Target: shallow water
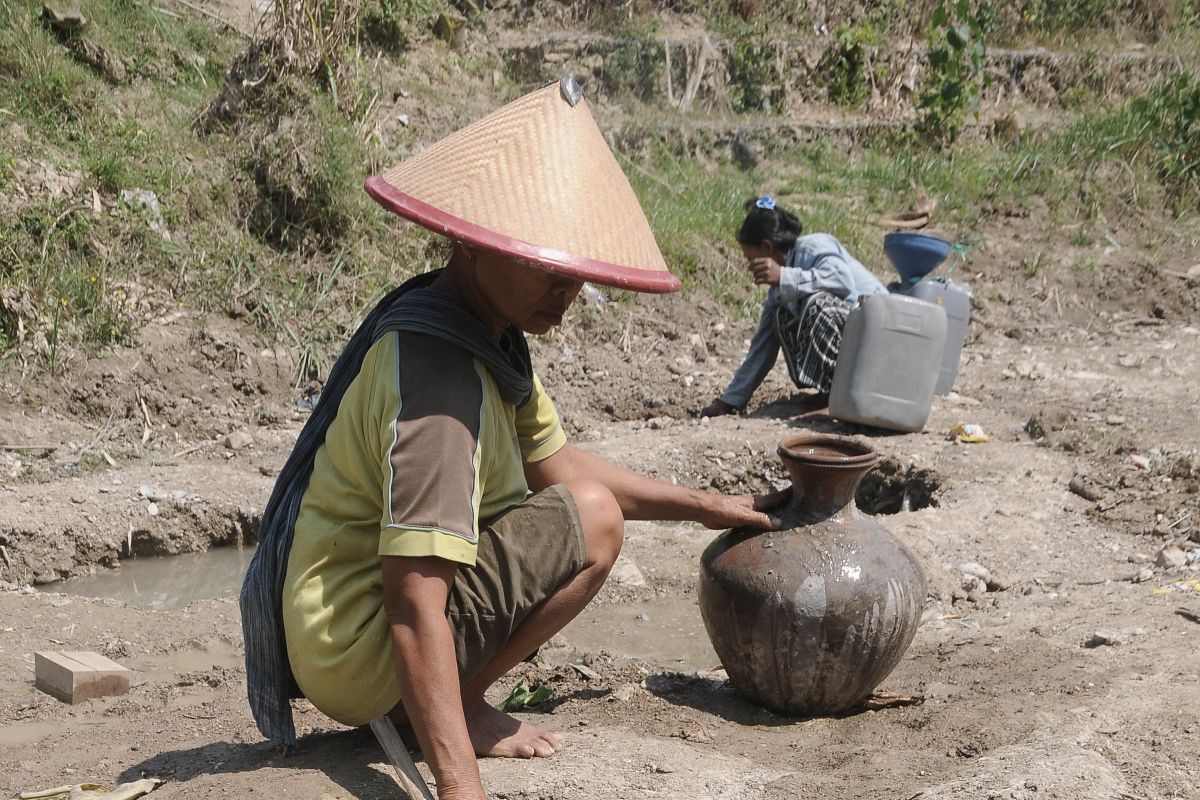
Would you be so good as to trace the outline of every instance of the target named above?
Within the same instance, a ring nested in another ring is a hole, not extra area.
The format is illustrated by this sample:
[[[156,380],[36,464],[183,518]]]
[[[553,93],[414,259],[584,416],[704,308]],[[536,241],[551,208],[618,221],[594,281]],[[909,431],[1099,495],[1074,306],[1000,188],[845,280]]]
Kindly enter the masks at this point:
[[[617,656],[632,657],[683,671],[703,670],[720,663],[709,641],[694,597],[661,597],[647,602],[592,604],[561,633],[578,653],[605,651]],[[152,610],[179,609],[196,600],[237,597],[246,568],[254,552],[252,548],[221,547],[202,553],[126,560],[119,568],[42,586],[43,591],[86,597],[115,599],[134,607]]]
[[[613,603],[590,606],[562,631],[562,635],[572,647],[581,652],[605,651],[614,655],[637,658],[678,671],[696,671],[708,669],[721,663],[706,634],[696,597],[674,597],[668,596],[646,602],[630,603]]]
[[[238,594],[244,574],[254,552],[254,548],[219,547],[205,552],[163,557],[131,559],[121,562],[121,567],[38,587],[45,591],[85,597],[115,599],[134,607],[152,610],[164,610],[181,608],[196,600],[234,597]]]

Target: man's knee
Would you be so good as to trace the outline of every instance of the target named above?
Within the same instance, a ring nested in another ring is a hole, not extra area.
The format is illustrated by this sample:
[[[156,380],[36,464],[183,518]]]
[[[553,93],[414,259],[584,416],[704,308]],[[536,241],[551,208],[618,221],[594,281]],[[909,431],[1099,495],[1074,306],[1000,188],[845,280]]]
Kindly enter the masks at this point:
[[[601,483],[590,480],[576,480],[567,484],[580,515],[587,545],[589,562],[611,567],[619,554],[623,541],[624,518],[620,507],[611,491]]]

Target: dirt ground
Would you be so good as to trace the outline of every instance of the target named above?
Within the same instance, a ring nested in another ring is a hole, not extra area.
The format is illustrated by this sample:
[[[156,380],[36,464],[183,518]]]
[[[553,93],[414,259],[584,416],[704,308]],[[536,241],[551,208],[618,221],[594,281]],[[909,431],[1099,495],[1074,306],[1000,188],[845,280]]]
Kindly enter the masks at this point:
[[[520,676],[551,685],[557,698],[529,716],[568,737],[568,749],[549,760],[481,764],[493,798],[604,800],[620,798],[1200,798],[1197,590],[1200,472],[1200,344],[1196,283],[1169,277],[1170,293],[1145,286],[1137,270],[1101,269],[1089,283],[1060,279],[1016,289],[1005,276],[1014,248],[998,232],[976,265],[974,318],[954,394],[937,400],[924,433],[896,435],[796,416],[801,403],[777,367],[746,417],[698,421],[693,413],[721,387],[741,357],[753,320],[732,321],[688,298],[648,298],[575,311],[562,331],[535,343],[535,362],[578,444],[663,479],[726,491],[757,491],[782,484],[774,449],[781,437],[805,427],[867,438],[885,457],[858,499],[918,555],[931,585],[922,624],[910,651],[880,689],[923,698],[923,704],[837,718],[787,719],[753,707],[735,695],[707,642],[695,602],[698,555],[714,533],[690,524],[631,523],[620,568],[591,609],[494,691],[498,700]],[[237,603],[229,596],[162,611],[59,593],[71,585],[48,581],[112,567],[129,557],[188,552],[253,540],[260,510],[305,416],[306,390],[292,386],[289,355],[260,342],[239,321],[175,313],[145,329],[136,347],[84,364],[69,383],[4,376],[0,404],[0,441],[27,447],[0,451],[0,792],[86,782],[117,783],[149,775],[166,779],[156,798],[234,797],[267,792],[305,798],[384,798],[400,796],[369,733],[340,728],[302,701],[298,706],[299,752],[285,756],[260,739],[246,707]],[[33,652],[48,649],[100,651],[136,671],[129,695],[68,706],[33,688]],[[983,426],[991,441],[967,446],[946,433],[965,421]],[[990,571],[986,588],[962,572],[970,561]],[[1162,267],[1187,271],[1186,254]]]

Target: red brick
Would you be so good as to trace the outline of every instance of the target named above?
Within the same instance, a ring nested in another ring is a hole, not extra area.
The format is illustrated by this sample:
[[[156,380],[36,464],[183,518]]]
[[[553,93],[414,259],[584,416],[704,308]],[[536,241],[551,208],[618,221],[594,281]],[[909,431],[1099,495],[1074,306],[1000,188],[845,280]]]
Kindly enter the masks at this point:
[[[98,697],[121,695],[127,693],[129,688],[129,670],[121,665],[94,652],[82,651],[41,651],[35,653],[35,684],[37,688],[65,702],[74,704]]]

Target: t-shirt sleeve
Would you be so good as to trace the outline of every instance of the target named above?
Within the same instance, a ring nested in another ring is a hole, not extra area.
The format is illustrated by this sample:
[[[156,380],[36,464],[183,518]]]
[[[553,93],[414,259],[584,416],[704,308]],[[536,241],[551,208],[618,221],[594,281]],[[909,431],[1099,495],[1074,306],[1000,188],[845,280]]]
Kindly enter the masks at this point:
[[[393,418],[382,420],[385,451],[383,459],[385,500],[379,543],[379,556],[434,556],[469,565],[475,564],[478,534],[480,440],[484,386],[474,360],[465,351],[438,338],[404,333],[400,337],[401,356]]]
[[[524,462],[531,463],[543,460],[554,454],[566,444],[567,439],[555,406],[545,391],[536,373],[533,378],[533,389],[530,399],[516,410],[516,428],[519,448]]]

